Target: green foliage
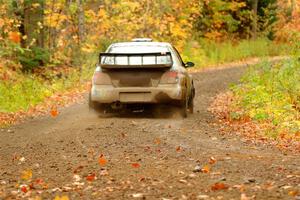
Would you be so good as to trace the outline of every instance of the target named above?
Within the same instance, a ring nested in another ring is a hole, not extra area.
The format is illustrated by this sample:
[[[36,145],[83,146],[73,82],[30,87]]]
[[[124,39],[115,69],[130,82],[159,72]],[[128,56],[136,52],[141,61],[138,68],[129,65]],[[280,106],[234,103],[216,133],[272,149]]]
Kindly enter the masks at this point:
[[[39,80],[34,77],[29,76],[27,77],[22,77],[22,79],[17,81],[18,82],[1,82],[0,85],[0,112],[12,112],[22,110],[27,110],[31,105],[35,105],[51,94],[51,91],[46,87],[45,86],[42,81]]]
[[[255,57],[276,56],[285,54],[289,48],[287,44],[277,44],[267,39],[262,38],[255,40],[242,40],[238,42],[226,41],[221,43],[207,40],[203,39],[198,42],[189,42],[186,46],[184,50],[184,59],[194,61],[198,67],[204,67],[208,65],[220,63],[229,62],[251,58]]]
[[[253,14],[252,1],[244,0],[211,0],[209,1],[203,1],[202,6],[201,14],[195,22],[194,27],[196,31],[201,37],[205,37],[211,39],[220,39],[237,37],[242,38],[250,38],[252,34],[251,31],[251,27],[254,19]],[[276,17],[277,13],[276,0],[262,0],[258,2],[258,8],[257,12],[258,16],[258,21],[257,23],[260,36],[268,36],[271,40],[274,33],[273,27],[277,19]]]
[[[30,49],[25,49],[25,51],[20,53],[18,57],[19,60],[22,65],[23,72],[24,71],[31,71],[35,68],[42,66],[43,66],[48,63],[49,63],[50,59],[50,53],[45,49],[38,47],[33,47]]]
[[[53,75],[53,71],[46,71],[49,73],[45,73],[47,80],[46,82],[45,78],[41,78],[39,75],[29,74],[23,74],[17,73],[13,80],[0,82],[0,112],[14,112],[22,110],[25,111],[43,101],[48,97],[56,93],[60,93],[70,89],[77,88],[81,88],[85,86],[85,84],[91,77],[95,67],[96,54],[91,54],[86,57],[87,61],[81,70],[75,70],[61,77],[62,76]]]
[[[248,72],[244,77],[241,84],[233,87],[233,92],[240,98],[236,105],[243,108],[250,117],[256,120],[272,123],[275,128],[276,132],[271,134],[275,135],[287,131],[291,133],[296,133],[300,131],[300,61],[298,55],[291,59],[274,64],[267,62],[265,62],[257,66],[250,68]]]

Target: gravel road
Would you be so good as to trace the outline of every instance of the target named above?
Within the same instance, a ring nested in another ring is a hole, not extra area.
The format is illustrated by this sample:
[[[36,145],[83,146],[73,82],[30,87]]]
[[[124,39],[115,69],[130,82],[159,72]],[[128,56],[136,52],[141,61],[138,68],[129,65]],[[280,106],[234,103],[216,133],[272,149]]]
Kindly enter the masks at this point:
[[[52,199],[56,197],[65,195],[70,199],[226,199],[300,199],[300,156],[289,153],[283,153],[274,148],[260,144],[253,144],[238,136],[224,135],[218,132],[215,118],[206,110],[216,94],[225,90],[233,83],[237,82],[245,71],[245,67],[234,67],[194,73],[196,93],[195,102],[195,114],[191,115],[186,119],[176,118],[155,118],[142,113],[135,113],[125,116],[114,116],[100,117],[93,113],[89,112],[86,102],[63,109],[57,118],[45,117],[29,120],[24,123],[5,129],[0,130],[0,199],[39,199]]]

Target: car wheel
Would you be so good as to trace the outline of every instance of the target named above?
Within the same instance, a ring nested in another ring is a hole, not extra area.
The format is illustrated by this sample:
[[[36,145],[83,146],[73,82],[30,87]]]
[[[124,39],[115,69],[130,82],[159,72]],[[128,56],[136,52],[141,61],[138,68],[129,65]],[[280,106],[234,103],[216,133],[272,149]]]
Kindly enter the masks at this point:
[[[191,114],[195,113],[194,112],[194,101],[192,98],[189,102],[188,109]]]
[[[180,108],[180,115],[184,118],[188,117],[187,116],[188,107],[188,103],[187,96],[186,98],[182,103],[181,107]]]

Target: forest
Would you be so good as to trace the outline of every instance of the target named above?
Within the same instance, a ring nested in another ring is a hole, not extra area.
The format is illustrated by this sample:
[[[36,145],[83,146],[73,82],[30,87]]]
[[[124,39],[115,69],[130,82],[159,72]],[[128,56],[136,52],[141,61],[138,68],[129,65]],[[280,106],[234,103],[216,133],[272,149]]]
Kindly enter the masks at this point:
[[[148,37],[158,41],[167,41],[175,45],[183,54],[184,60],[194,60],[198,69],[222,63],[237,61],[258,57],[290,56],[292,60],[284,62],[273,69],[257,67],[244,80],[244,85],[237,86],[234,90],[236,94],[246,98],[240,100],[245,113],[255,119],[270,120],[285,127],[291,125],[281,125],[293,118],[292,132],[299,132],[299,109],[300,105],[299,86],[299,63],[297,59],[299,55],[300,9],[300,0],[143,0],[0,0],[0,109],[2,124],[10,124],[12,120],[10,116],[20,111],[25,112],[54,95],[75,89],[84,91],[94,69],[98,53],[102,51],[111,43],[117,41],[127,41],[137,37]],[[258,106],[272,100],[275,92],[279,98],[275,98],[278,103],[271,103],[267,108]],[[288,113],[288,117],[284,121],[281,116]],[[257,89],[261,94],[258,98]],[[285,77],[295,77],[289,80]]]

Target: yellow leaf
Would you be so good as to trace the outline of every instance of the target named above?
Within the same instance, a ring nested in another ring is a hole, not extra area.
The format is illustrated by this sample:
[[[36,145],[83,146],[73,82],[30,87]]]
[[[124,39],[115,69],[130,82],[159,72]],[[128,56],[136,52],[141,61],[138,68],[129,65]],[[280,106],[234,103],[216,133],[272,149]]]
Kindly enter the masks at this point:
[[[33,8],[37,8],[41,5],[38,3],[33,3],[32,6]]]
[[[28,169],[30,170],[24,170],[21,175],[21,179],[24,180],[28,180],[32,178],[32,170]]]
[[[5,21],[4,20],[0,18],[0,28],[1,28],[5,25]]]
[[[69,197],[65,195],[61,196],[62,197],[59,196],[57,196],[53,199],[56,200],[69,200]]]

